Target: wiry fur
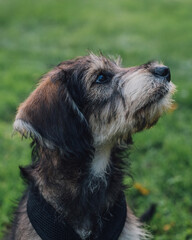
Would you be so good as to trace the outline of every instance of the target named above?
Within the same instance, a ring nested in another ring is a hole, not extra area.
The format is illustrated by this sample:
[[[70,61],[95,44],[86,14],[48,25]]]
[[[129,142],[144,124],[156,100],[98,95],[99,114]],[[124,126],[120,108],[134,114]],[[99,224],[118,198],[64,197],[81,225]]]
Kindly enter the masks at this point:
[[[102,56],[90,55],[61,63],[46,75],[24,103],[20,105],[13,128],[22,135],[33,138],[32,165],[21,169],[22,174],[29,184],[37,187],[47,202],[69,223],[82,239],[93,238],[102,226],[101,216],[103,212],[111,209],[124,187],[122,182],[123,178],[122,161],[120,157],[123,146],[132,144],[131,135],[155,124],[162,113],[171,107],[171,96],[175,86],[164,77],[156,76],[153,72],[156,68],[163,65],[156,62],[152,62],[138,67],[123,68],[119,65],[120,61],[113,61]],[[26,211],[26,204],[28,196],[28,190],[20,202],[9,240],[36,240],[40,239],[34,230],[28,218]],[[149,237],[128,207],[127,219],[119,240],[141,240]],[[101,74],[107,82],[99,83],[97,80]]]

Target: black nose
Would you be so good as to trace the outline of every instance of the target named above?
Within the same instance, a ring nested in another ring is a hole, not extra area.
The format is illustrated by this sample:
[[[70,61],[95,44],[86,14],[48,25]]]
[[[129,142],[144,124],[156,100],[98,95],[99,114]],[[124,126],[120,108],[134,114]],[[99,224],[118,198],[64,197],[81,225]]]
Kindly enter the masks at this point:
[[[170,69],[169,68],[165,66],[160,66],[162,67],[158,67],[154,68],[153,72],[154,74],[155,75],[159,77],[162,77],[165,78],[169,83],[171,79]]]

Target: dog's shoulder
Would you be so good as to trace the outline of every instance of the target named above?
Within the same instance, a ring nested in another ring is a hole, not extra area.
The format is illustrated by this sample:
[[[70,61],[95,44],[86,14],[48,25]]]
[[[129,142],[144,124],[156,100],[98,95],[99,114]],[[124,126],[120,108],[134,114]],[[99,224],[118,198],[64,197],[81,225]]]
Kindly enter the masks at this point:
[[[27,207],[28,193],[28,189],[23,195],[20,201],[15,213],[15,217],[13,221],[12,227],[9,235],[6,236],[4,240],[27,240],[25,239],[32,240],[41,240],[41,239],[36,233],[34,229],[31,224],[27,214]]]

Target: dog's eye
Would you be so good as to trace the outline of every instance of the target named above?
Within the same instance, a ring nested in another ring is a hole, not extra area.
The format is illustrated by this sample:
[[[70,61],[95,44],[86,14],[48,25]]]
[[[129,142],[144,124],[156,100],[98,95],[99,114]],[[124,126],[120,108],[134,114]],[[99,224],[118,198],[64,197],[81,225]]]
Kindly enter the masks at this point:
[[[108,82],[108,80],[106,76],[102,74],[101,74],[97,77],[96,82],[97,83],[104,83]]]
[[[96,80],[96,84],[97,83],[101,84],[109,82],[111,78],[108,76],[103,74],[99,74]]]

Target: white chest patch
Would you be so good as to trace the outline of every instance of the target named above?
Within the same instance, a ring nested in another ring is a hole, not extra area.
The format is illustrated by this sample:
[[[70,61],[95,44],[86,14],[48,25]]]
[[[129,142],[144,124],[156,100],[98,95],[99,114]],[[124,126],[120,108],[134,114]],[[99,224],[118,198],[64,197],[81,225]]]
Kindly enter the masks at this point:
[[[96,177],[103,177],[106,172],[107,167],[110,161],[111,147],[112,146],[106,145],[108,146],[103,146],[96,149],[95,155],[92,162],[91,166],[91,170],[92,174]]]

